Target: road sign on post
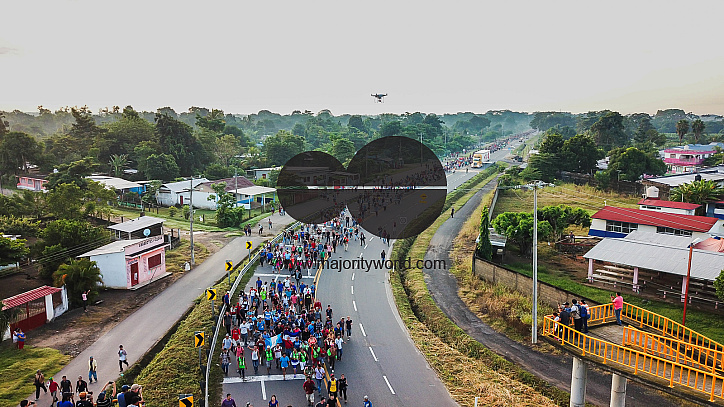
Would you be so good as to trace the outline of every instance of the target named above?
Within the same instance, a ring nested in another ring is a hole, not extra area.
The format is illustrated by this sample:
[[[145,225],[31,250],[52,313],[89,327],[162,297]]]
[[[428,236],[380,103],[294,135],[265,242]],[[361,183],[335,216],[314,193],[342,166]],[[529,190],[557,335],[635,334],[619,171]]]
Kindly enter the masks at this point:
[[[233,268],[233,264],[232,260],[226,260],[225,264],[225,268],[227,272],[227,277],[229,286],[229,290],[231,287],[230,276],[230,272]]]
[[[210,288],[206,290],[207,292],[207,299],[211,301],[212,318],[215,319],[214,301],[216,297],[216,289],[214,288]]]
[[[200,347],[204,346],[205,334],[203,331],[196,331],[194,334],[194,346],[196,347]]]
[[[178,395],[179,399],[179,407],[193,407],[193,395],[191,394],[180,394]]]
[[[246,248],[248,249],[249,253],[248,258],[248,262],[251,262],[251,255],[252,243],[251,241],[247,241],[246,244]]]

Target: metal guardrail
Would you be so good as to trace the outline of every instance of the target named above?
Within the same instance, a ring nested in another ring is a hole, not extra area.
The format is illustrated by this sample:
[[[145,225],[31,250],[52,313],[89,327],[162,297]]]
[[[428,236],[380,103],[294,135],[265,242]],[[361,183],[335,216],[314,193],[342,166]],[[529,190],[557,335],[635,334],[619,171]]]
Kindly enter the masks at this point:
[[[209,377],[218,334],[223,320],[222,316],[226,311],[226,305],[224,302],[220,311],[214,331],[210,349],[207,358],[207,362],[205,375],[204,404],[205,407],[209,406],[208,401],[209,394],[208,390],[209,382]],[[258,249],[253,256],[249,260],[239,273],[229,292],[233,295],[238,288],[238,286],[245,274],[250,270],[252,266],[258,259],[259,255]],[[300,226],[302,222],[296,222],[284,230],[286,231],[290,231],[294,230]],[[277,243],[282,237],[284,233],[280,233],[271,240],[272,243]]]

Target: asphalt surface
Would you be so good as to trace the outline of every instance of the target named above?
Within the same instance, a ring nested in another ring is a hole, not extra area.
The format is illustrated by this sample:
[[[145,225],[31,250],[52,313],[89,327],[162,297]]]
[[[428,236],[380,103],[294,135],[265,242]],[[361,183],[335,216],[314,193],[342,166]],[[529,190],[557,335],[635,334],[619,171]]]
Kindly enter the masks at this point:
[[[469,335],[498,354],[522,367],[529,372],[570,393],[572,359],[569,355],[559,356],[542,353],[510,339],[503,334],[497,332],[477,317],[463,302],[458,295],[457,279],[446,270],[436,270],[424,269],[425,281],[434,300],[446,315]],[[437,231],[430,242],[425,259],[441,259],[451,264],[449,254],[452,249],[453,237],[457,235],[463,224],[478,207],[483,195],[495,188],[495,182],[490,182],[461,208],[456,209],[455,217],[447,220]],[[601,406],[609,405],[610,397],[611,373],[588,369],[588,379],[586,391],[586,401]],[[642,385],[629,381],[626,395],[627,403],[634,405],[655,405],[659,407],[679,405]]]
[[[344,373],[349,384],[348,395],[349,405],[361,405],[366,394],[375,406],[457,406],[435,372],[429,366],[423,355],[419,353],[399,316],[392,294],[387,270],[372,268],[368,271],[360,269],[322,270],[318,285],[318,297],[326,310],[328,303],[334,310],[333,321],[350,315],[354,323],[352,337],[344,344],[342,360],[336,363],[334,373],[337,378]],[[259,381],[224,383],[223,394],[231,393],[238,406],[244,406],[248,401],[255,406],[267,406],[272,395],[276,395],[281,405],[305,406],[306,401],[302,385],[302,375],[298,374],[296,380],[289,374],[286,380],[279,380],[280,370],[272,368],[270,379],[261,380],[266,374],[266,368],[260,368],[261,377],[254,378]],[[357,241],[351,240],[348,253],[340,245],[330,259],[359,259],[361,254],[365,260],[379,260],[383,249],[389,258],[390,247],[379,239],[368,234],[366,249]],[[451,191],[476,174],[476,170],[467,173],[463,170],[447,174],[448,191]],[[271,267],[257,268],[255,275],[264,274],[263,281],[271,281]],[[230,368],[230,376],[239,377],[233,362]],[[247,349],[247,362],[251,358]],[[321,393],[327,396],[326,389]]]
[[[53,377],[58,383],[65,374],[74,386],[79,375],[88,381],[88,357],[93,356],[97,363],[98,383],[89,384],[89,390],[97,394],[106,382],[119,378],[118,356],[117,352],[121,343],[128,354],[128,361],[131,366],[135,362],[158,342],[186,311],[203,291],[214,284],[225,275],[225,261],[231,259],[236,265],[248,256],[248,252],[245,248],[245,241],[252,240],[255,249],[262,240],[268,240],[273,237],[260,237],[254,234],[250,237],[238,237],[179,279],[165,290],[126,318],[82,352]],[[273,231],[277,233],[283,229],[278,225],[290,224],[294,222],[288,215],[282,216],[277,214],[271,216],[274,223]],[[38,402],[39,406],[50,405],[52,399],[49,394],[42,393]],[[29,399],[34,400],[34,393]]]

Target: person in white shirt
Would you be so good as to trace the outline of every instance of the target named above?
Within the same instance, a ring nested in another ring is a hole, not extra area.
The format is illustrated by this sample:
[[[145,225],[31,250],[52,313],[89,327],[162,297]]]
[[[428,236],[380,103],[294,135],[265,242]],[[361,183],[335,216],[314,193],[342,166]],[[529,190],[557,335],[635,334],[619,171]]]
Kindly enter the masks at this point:
[[[335,340],[335,345],[337,348],[336,357],[338,361],[341,361],[342,354],[343,352],[342,348],[344,341],[341,336],[338,336]]]

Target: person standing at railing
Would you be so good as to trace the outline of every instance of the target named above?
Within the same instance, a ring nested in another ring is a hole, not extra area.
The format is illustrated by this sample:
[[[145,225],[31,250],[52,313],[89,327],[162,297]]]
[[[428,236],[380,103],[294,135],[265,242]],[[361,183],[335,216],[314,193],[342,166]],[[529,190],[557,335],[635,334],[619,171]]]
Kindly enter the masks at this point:
[[[616,292],[615,298],[612,294],[611,299],[612,301],[617,322],[618,325],[621,326],[623,325],[621,321],[621,311],[623,307],[623,303],[624,301],[622,297],[619,292]]]

